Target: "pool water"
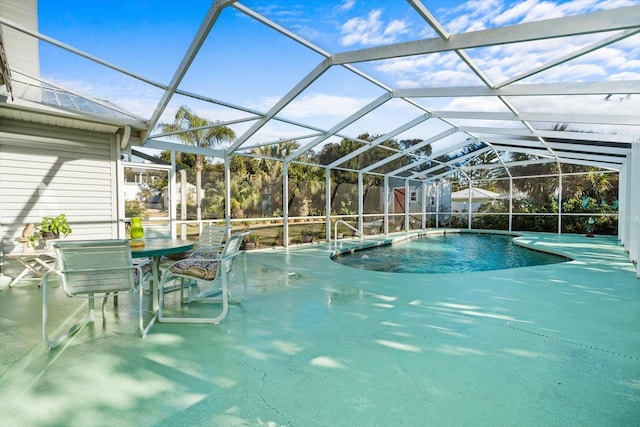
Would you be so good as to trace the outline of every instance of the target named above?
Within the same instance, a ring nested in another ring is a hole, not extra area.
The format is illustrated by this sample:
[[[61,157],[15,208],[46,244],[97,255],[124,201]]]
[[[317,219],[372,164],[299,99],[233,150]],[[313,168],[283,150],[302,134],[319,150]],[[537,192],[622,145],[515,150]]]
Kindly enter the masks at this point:
[[[346,253],[333,257],[334,261],[350,267],[368,270],[401,273],[455,273],[507,269],[566,262],[568,258],[553,254],[529,249],[519,246],[513,242],[513,236],[492,234],[456,233],[434,234],[411,239],[406,242],[365,249],[351,253]]]

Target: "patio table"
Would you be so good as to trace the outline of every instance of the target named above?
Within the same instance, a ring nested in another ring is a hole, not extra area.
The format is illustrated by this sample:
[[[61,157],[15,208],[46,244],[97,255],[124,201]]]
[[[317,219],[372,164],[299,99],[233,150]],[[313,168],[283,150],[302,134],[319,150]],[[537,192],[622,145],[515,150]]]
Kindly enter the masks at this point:
[[[151,258],[152,278],[150,286],[152,297],[152,309],[153,317],[145,329],[144,334],[146,334],[157,318],[159,299],[158,300],[159,268],[160,260],[162,256],[174,254],[187,251],[193,248],[195,242],[189,240],[171,239],[144,239],[144,246],[131,247],[132,258]]]

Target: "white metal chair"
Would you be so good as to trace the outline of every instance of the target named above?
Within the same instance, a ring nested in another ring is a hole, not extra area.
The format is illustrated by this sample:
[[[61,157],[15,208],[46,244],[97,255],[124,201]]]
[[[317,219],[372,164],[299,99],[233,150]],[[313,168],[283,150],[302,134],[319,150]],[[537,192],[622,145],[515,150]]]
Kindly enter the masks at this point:
[[[219,324],[228,312],[228,306],[230,302],[239,302],[246,292],[247,286],[247,271],[245,253],[240,249],[244,238],[250,232],[245,232],[230,235],[220,253],[215,247],[197,249],[189,258],[175,262],[167,267],[162,276],[159,288],[160,301],[159,302],[158,321],[168,323],[208,323]],[[165,285],[177,279],[180,283],[180,300],[182,304],[188,304],[195,301],[202,302],[215,302],[223,304],[221,312],[215,316],[197,317],[184,316],[180,317],[165,315]],[[230,298],[229,280],[235,275],[236,259],[242,256],[242,294],[237,297]],[[186,287],[187,296],[183,295]]]
[[[214,250],[221,251],[224,246],[224,241],[228,233],[229,228],[225,226],[208,225],[204,227],[196,244],[196,250],[202,250],[207,251]],[[165,259],[171,262],[178,261],[190,257],[194,252],[192,249],[191,251],[183,252],[166,256]],[[163,264],[167,266],[167,263]]]
[[[142,288],[139,283],[145,276],[142,269],[143,263],[133,264],[129,242],[125,240],[95,240],[91,241],[60,241],[52,244],[57,255],[58,268],[46,274],[42,282],[43,303],[42,330],[45,344],[50,350],[54,348],[65,338],[75,333],[86,324],[94,321],[94,297],[103,297],[102,313],[104,320],[106,303],[110,293],[129,292],[138,291],[139,328],[144,338],[142,302]],[[50,274],[56,274],[60,276],[65,294],[70,297],[80,297],[88,299],[88,317],[74,324],[64,332],[54,338],[50,338],[48,332],[48,306],[49,278]]]
[[[208,225],[203,228],[196,246],[197,250],[201,250],[216,249],[219,251],[224,248],[224,241],[228,233],[229,228],[225,226],[213,225]]]

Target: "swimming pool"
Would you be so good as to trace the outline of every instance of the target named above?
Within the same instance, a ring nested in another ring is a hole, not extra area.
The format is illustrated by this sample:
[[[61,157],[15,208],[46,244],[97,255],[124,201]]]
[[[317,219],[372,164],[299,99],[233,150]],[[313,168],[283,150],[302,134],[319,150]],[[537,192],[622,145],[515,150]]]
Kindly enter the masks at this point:
[[[506,269],[560,263],[570,259],[559,255],[525,248],[513,243],[513,236],[507,235],[471,233],[444,233],[442,234],[430,234],[410,239],[405,242],[371,248],[340,254],[331,258],[336,262],[354,268],[378,271],[401,273],[455,273]]]

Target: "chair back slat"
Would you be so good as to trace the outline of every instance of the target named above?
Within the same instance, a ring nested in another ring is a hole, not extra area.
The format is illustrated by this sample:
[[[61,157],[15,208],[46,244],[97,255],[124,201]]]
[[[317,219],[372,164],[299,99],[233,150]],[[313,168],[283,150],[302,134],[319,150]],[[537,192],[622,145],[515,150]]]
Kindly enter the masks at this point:
[[[222,252],[221,257],[224,261],[224,272],[229,273],[233,268],[235,261],[236,257],[232,255],[236,255],[241,249],[242,243],[245,236],[251,232],[243,232],[231,235],[227,241]]]
[[[228,228],[223,226],[215,226],[212,225],[204,227],[201,234],[197,245],[197,249],[215,248],[216,249],[222,247],[222,243],[226,237]]]
[[[70,296],[97,293],[131,291],[135,290],[135,281],[132,258],[128,241],[124,240],[98,240],[94,241],[64,241],[54,243],[63,280],[63,287],[66,294]]]

